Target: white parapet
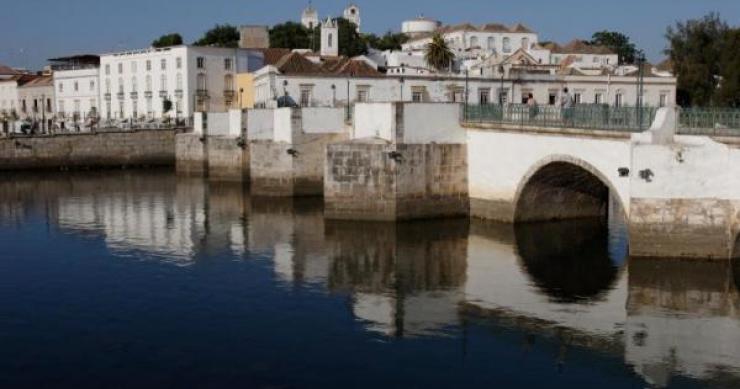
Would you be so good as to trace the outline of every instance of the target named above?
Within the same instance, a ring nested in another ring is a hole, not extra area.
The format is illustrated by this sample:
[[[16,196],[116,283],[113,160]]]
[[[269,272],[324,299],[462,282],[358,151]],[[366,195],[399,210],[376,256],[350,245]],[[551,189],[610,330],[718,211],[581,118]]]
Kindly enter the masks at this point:
[[[428,144],[432,143],[449,144],[462,144],[467,143],[466,131],[461,127],[459,119],[460,105],[453,103],[361,103],[355,105],[354,130],[351,139],[377,138],[391,142],[411,144]]]

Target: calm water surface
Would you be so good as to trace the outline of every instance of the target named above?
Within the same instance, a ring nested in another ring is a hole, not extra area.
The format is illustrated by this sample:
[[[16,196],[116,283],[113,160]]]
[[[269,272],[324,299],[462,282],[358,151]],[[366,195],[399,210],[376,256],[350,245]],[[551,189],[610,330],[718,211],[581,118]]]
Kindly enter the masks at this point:
[[[468,387],[740,387],[740,272],[730,263],[628,259],[624,225],[585,221],[516,227],[464,220],[452,220],[402,224],[338,223],[323,220],[321,200],[252,199],[238,187],[177,178],[172,173],[151,171],[2,176],[0,184],[0,388],[77,387],[451,388]]]

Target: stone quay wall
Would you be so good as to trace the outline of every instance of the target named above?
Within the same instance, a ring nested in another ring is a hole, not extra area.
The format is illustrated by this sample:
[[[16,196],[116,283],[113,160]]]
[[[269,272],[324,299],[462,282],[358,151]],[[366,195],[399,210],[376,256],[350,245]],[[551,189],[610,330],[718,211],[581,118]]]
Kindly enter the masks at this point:
[[[34,137],[20,137],[0,139],[0,170],[10,171],[21,170],[48,170],[94,168],[109,168],[127,166],[173,166],[175,162],[175,138],[176,130],[138,130],[134,131],[105,132]]]
[[[324,188],[325,214],[328,219],[388,221],[444,217],[468,216],[469,210],[467,171],[467,146],[459,144],[413,144],[349,143],[328,145]]]

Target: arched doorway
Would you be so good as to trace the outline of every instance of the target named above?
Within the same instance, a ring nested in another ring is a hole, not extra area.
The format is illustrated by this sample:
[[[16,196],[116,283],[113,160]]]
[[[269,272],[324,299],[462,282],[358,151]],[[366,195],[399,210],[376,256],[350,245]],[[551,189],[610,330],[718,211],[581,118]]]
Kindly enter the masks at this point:
[[[515,222],[526,222],[553,221],[586,218],[603,218],[605,221],[609,214],[610,199],[615,199],[618,203],[617,208],[624,209],[618,196],[611,186],[595,168],[581,161],[575,161],[555,160],[538,165],[525,179],[519,189],[515,202]]]

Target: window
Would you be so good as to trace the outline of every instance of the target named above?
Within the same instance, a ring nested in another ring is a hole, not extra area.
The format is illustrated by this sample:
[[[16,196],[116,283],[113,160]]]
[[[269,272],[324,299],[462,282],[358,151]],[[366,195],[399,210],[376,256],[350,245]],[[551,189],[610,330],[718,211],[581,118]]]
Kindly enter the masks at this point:
[[[47,98],[46,101],[46,111],[48,112],[52,112],[52,102],[50,98]]]
[[[668,97],[666,93],[661,93],[659,97],[659,107],[666,107],[667,105]]]
[[[137,81],[136,77],[132,77],[131,82],[132,87],[131,91],[133,92],[137,92]]]
[[[229,74],[224,77],[224,85],[225,85],[224,89],[228,91],[233,91],[234,89],[234,87],[233,76]]]
[[[75,118],[79,118],[80,116],[81,108],[80,110],[81,103],[80,105],[80,100],[74,100],[74,109],[73,116],[74,114]]]
[[[499,101],[501,105],[507,104],[508,102],[508,100],[509,90],[506,88],[502,89],[499,89]]]
[[[63,100],[59,100],[58,103],[58,107],[59,113],[61,116],[65,116],[65,105]]]
[[[73,85],[74,85],[74,90],[75,92],[79,91],[79,84],[76,80]]]
[[[224,59],[224,69],[228,71],[231,71],[232,69],[232,60],[231,58],[228,58]]]
[[[205,74],[201,74],[203,73],[197,75],[197,89],[201,90],[205,90],[207,89],[206,78]]]
[[[596,92],[594,96],[594,104],[596,104],[598,105],[603,103],[603,93],[601,92]]]
[[[147,60],[146,63],[146,71],[151,71],[151,60]]]
[[[106,75],[110,75],[110,64],[106,64],[105,67],[105,73]]]
[[[160,64],[161,71],[162,70],[166,70],[167,68],[167,60],[165,59],[161,59]]]
[[[119,78],[118,81],[118,92],[119,94],[123,94],[124,92],[124,87],[123,78]]]
[[[183,88],[183,78],[181,73],[178,73],[176,76],[176,89],[181,91]]]
[[[511,41],[509,37],[505,37],[503,40],[503,52],[506,53],[510,53],[511,51]]]
[[[136,73],[137,71],[137,63],[134,61],[132,61],[131,64],[131,71],[132,73]]]
[[[470,47],[473,48],[478,47],[479,43],[478,37],[474,36],[470,38]]]
[[[580,92],[575,92],[573,96],[573,100],[574,104],[581,104],[582,98],[582,93]]]
[[[147,92],[151,92],[152,90],[152,79],[150,75],[147,75],[145,79],[145,91]]]
[[[21,100],[21,111],[22,113],[26,113],[27,111],[26,100]]]
[[[300,104],[302,107],[306,107],[310,106],[311,103],[312,93],[313,86],[309,85],[301,85],[300,88]]]
[[[196,62],[197,68],[200,69],[204,69],[205,67],[205,58],[203,57],[197,57]]]
[[[123,63],[119,63],[118,66],[118,73],[121,74],[123,73]]]
[[[557,101],[558,92],[555,90],[550,90],[548,96],[548,105],[552,105],[550,106],[556,105]]]
[[[153,104],[152,99],[147,99],[146,104],[147,116],[150,117],[150,118],[154,116],[153,113]]]
[[[119,102],[119,118],[122,119],[124,118],[124,104],[122,100],[120,101]]]
[[[89,100],[90,112],[97,114],[96,100],[95,99],[91,99]]]
[[[623,97],[622,92],[617,92],[615,96],[614,105],[616,107],[622,107],[623,103]]]
[[[106,103],[106,118],[107,120],[111,120],[112,116],[111,112],[112,110],[111,103],[112,102],[108,101]]]
[[[362,103],[369,102],[369,92],[370,86],[364,85],[366,86],[358,86],[357,92],[356,101]]]
[[[423,100],[423,92],[419,91],[413,91],[412,94],[412,101],[415,102],[422,102]]]
[[[329,33],[328,36],[328,47],[331,48],[333,47],[333,34]]]
[[[166,75],[162,74],[160,78],[160,91],[167,91],[167,79]]]
[[[529,39],[525,37],[521,39],[521,48],[525,50],[528,50],[529,48]]]
[[[181,69],[182,67],[182,59],[181,57],[177,57],[176,60],[176,67],[177,69]]]
[[[89,89],[91,92],[95,90],[95,81],[93,80],[92,79],[89,83]]]
[[[110,94],[111,92],[111,83],[110,79],[106,79],[105,82],[105,90],[107,94]]]
[[[457,87],[452,90],[451,95],[451,102],[464,102],[465,96],[464,98],[465,90],[465,89],[461,87]]]
[[[488,40],[487,44],[487,48],[490,50],[494,50],[495,48],[495,40],[493,37],[489,37]]]
[[[59,91],[60,93],[64,92],[64,86],[63,82],[60,82],[59,85]]]
[[[483,89],[479,89],[479,104],[482,105],[486,105],[490,103],[490,89],[488,88],[481,88]]]

